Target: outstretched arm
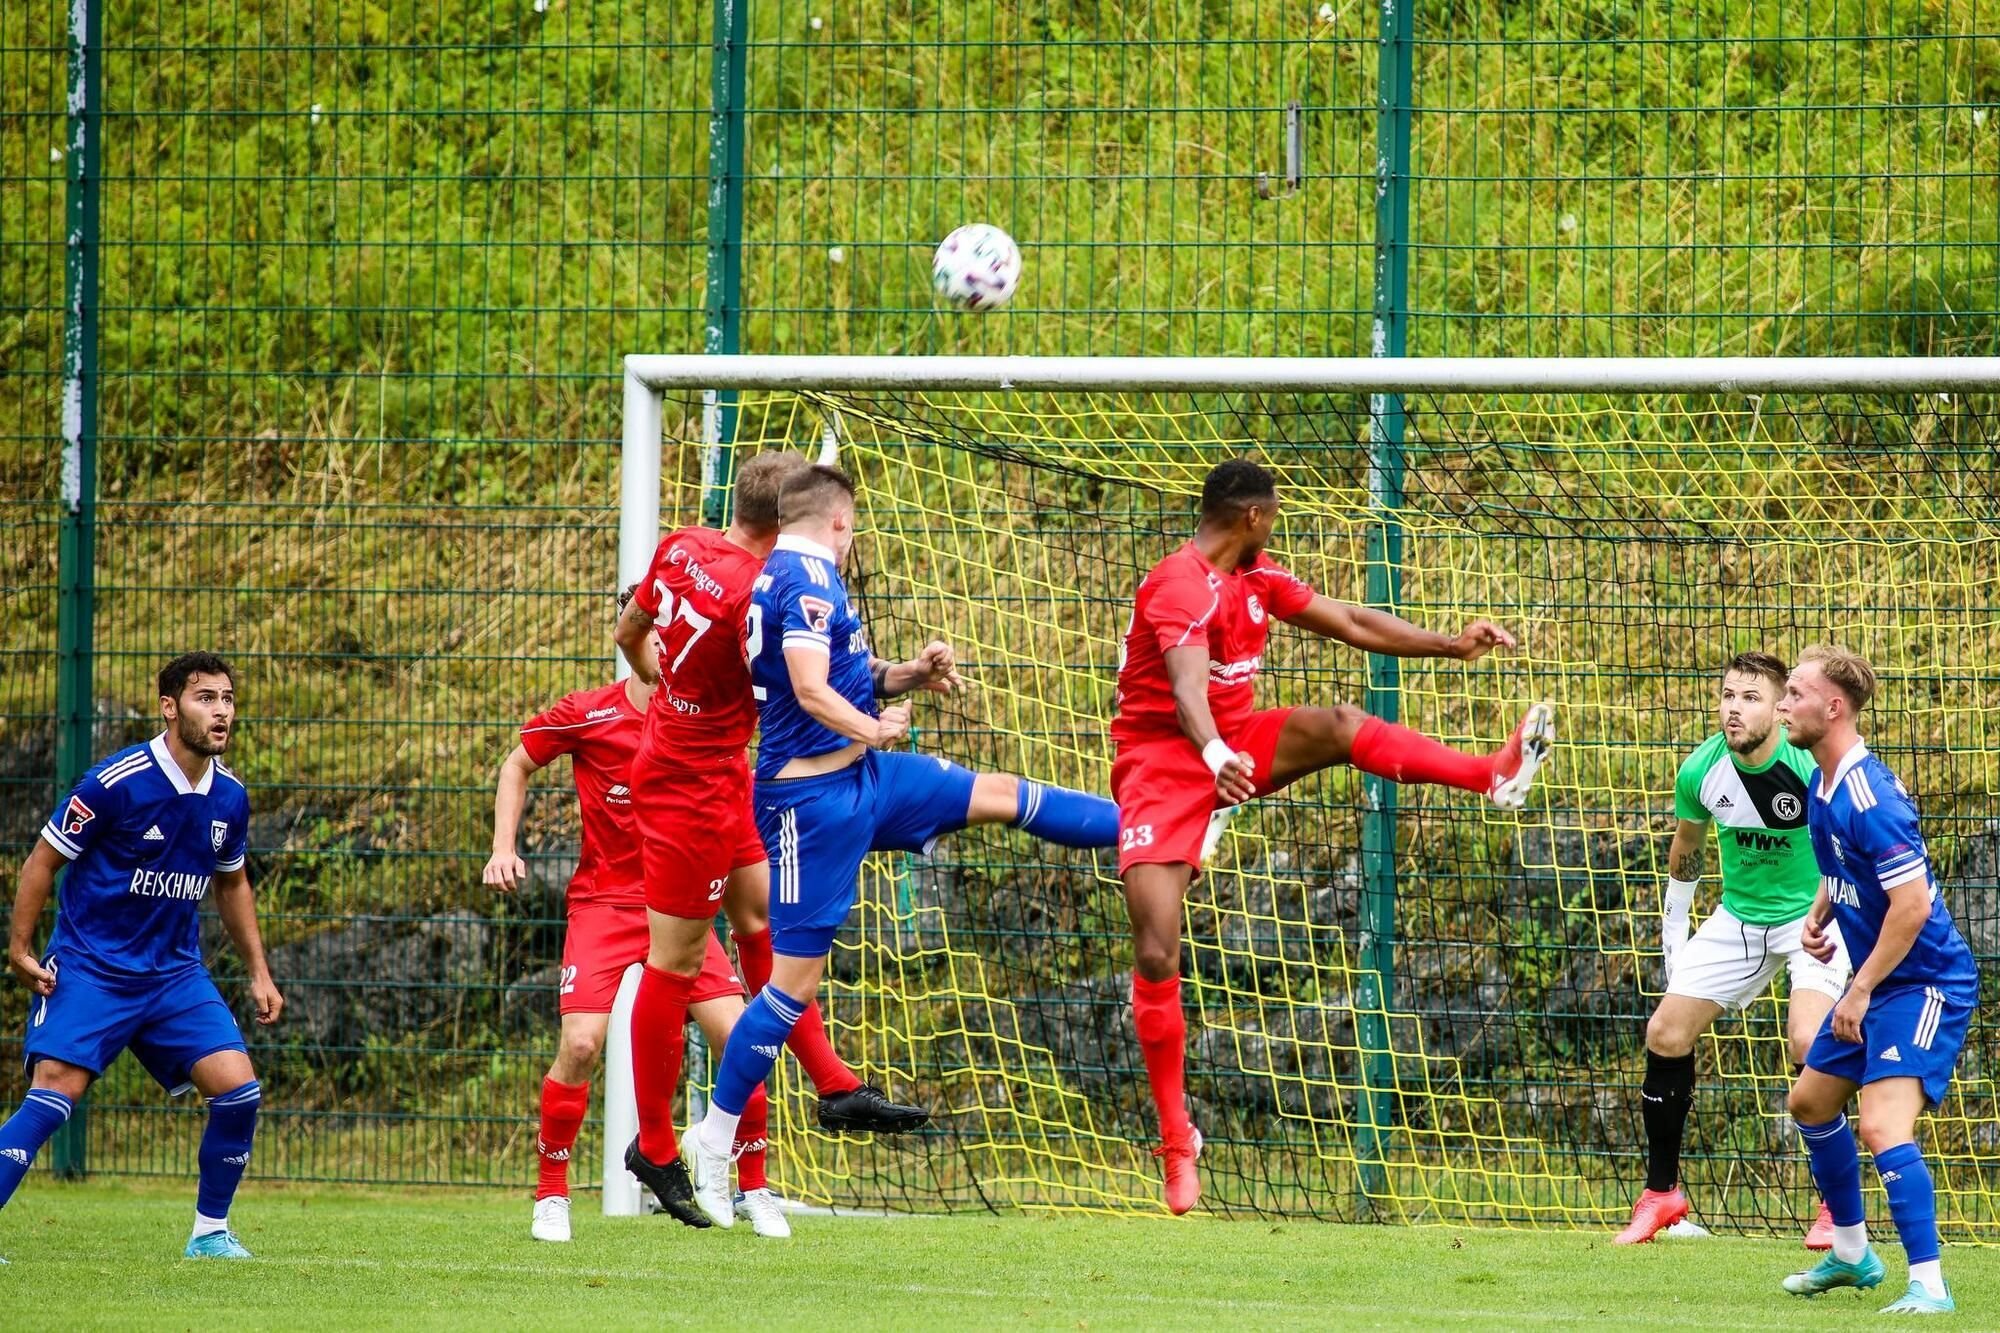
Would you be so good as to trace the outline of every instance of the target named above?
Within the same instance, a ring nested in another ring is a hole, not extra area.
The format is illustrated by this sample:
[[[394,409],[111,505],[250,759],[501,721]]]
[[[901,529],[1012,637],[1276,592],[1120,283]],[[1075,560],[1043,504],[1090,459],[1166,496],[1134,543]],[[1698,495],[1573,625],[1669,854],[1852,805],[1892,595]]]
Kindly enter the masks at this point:
[[[215,877],[214,890],[218,914],[247,970],[251,995],[258,1024],[267,1026],[277,1022],[284,1005],[284,1000],[269,971],[256,918],[254,895],[246,868],[239,866],[236,870],[219,872]]]
[[[1285,621],[1309,632],[1342,642],[1363,651],[1401,657],[1429,657],[1474,661],[1496,647],[1516,647],[1514,637],[1485,619],[1475,620],[1454,637],[1421,628],[1386,611],[1337,601],[1317,594],[1308,605]]]
[[[787,647],[783,652],[792,690],[801,708],[817,721],[838,734],[872,747],[884,748],[902,739],[908,733],[909,713],[907,707],[893,706],[874,718],[854,706],[829,683],[829,655],[814,648]]]
[[[657,650],[652,631],[656,619],[640,605],[636,597],[625,605],[616,623],[614,637],[616,644],[635,674],[646,684],[656,686],[660,679]]]
[[[876,697],[891,700],[918,689],[948,694],[967,685],[958,672],[953,651],[945,641],[934,640],[913,660],[896,664],[880,658],[871,658],[871,669]]]
[[[517,745],[503,763],[496,789],[491,856],[483,871],[482,882],[501,892],[512,892],[526,879],[526,867],[517,850],[518,827],[524,810],[529,776],[539,768],[522,745]]]

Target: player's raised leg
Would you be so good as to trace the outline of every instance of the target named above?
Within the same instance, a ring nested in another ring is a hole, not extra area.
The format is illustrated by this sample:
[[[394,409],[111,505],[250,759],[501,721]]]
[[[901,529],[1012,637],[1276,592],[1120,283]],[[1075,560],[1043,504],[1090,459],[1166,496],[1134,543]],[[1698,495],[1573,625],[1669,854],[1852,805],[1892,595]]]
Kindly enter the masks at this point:
[[[1482,795],[1503,808],[1521,808],[1541,765],[1552,751],[1555,735],[1552,706],[1540,702],[1525,712],[1506,743],[1494,752],[1479,754],[1457,751],[1407,727],[1377,718],[1352,705],[1295,708],[1285,719],[1265,783],[1274,790],[1319,770],[1344,765],[1401,784],[1419,783],[1446,786]]]

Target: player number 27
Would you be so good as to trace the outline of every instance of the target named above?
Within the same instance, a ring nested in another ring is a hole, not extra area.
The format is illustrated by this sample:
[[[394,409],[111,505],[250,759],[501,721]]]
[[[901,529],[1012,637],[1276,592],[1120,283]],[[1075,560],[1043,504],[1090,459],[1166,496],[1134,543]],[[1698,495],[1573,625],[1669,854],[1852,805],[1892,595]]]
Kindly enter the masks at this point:
[[[695,644],[712,626],[714,620],[695,610],[689,600],[683,599],[678,602],[661,581],[655,580],[655,589],[659,594],[661,610],[657,619],[663,657],[670,644],[670,636],[676,627],[666,623],[676,619],[692,628],[693,632],[673,657],[668,668],[670,674],[678,671]]]

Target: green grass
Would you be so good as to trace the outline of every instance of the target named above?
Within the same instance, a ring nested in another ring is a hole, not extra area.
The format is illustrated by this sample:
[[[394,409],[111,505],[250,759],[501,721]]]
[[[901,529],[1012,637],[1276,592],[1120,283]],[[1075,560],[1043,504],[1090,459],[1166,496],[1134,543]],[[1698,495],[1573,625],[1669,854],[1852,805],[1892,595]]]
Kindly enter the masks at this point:
[[[1716,1239],[1618,1251],[1600,1235],[1320,1225],[1106,1220],[1080,1217],[798,1218],[792,1243],[762,1242],[747,1232],[693,1234],[663,1219],[602,1219],[588,1196],[578,1202],[575,1244],[557,1248],[528,1240],[526,1199],[495,1194],[248,1190],[235,1218],[257,1261],[236,1265],[180,1261],[192,1186],[56,1185],[37,1180],[0,1218],[0,1245],[13,1265],[0,1273],[0,1297],[10,1309],[59,1310],[64,1328],[251,1327],[593,1328],[685,1323],[727,1327],[990,1327],[1694,1328],[1760,1330],[1809,1318],[1817,1328],[1863,1324],[1901,1283],[1900,1254],[1889,1253],[1890,1279],[1878,1293],[1829,1295],[1808,1306],[1777,1291],[1776,1278],[1802,1264],[1793,1242]],[[1973,1323],[2000,1307],[2000,1253],[1957,1249],[1946,1256],[1957,1299]]]

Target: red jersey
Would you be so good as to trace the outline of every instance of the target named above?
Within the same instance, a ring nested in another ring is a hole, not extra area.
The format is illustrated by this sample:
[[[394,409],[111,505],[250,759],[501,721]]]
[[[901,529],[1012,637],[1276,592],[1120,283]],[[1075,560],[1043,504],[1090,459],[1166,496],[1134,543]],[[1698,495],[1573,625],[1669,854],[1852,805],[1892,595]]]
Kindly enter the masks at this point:
[[[584,901],[620,905],[645,904],[640,844],[627,779],[644,723],[643,714],[630,704],[623,681],[566,695],[551,708],[527,721],[521,729],[520,744],[539,767],[567,753],[572,759],[572,774],[582,813],[582,840],[578,863],[567,890],[571,905]]]
[[[659,544],[649,570],[634,594],[636,603],[656,620],[661,681],[648,710],[641,753],[650,760],[684,771],[740,763],[758,723],[742,641],[745,619],[762,560],[711,529],[690,526],[668,534]]]
[[[1314,599],[1313,589],[1262,553],[1250,568],[1224,573],[1210,564],[1191,541],[1156,565],[1139,587],[1134,612],[1121,649],[1116,715],[1110,731],[1115,744],[1122,745],[1182,736],[1164,660],[1165,651],[1179,646],[1204,645],[1210,658],[1208,700],[1220,736],[1232,744],[1254,710],[1253,683],[1262,663],[1272,618],[1295,616]]]

